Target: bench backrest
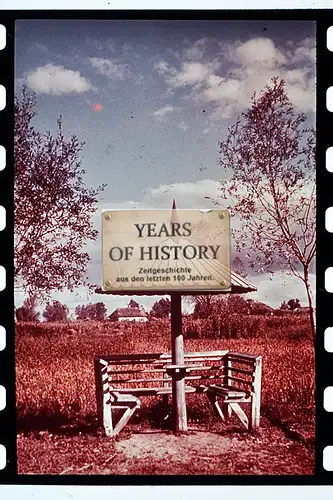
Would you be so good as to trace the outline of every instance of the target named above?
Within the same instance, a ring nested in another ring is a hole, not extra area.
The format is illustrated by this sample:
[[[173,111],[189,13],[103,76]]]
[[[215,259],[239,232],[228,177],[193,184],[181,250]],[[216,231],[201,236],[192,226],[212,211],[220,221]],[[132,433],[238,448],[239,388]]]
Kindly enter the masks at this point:
[[[224,362],[224,377],[223,382],[224,386],[241,389],[251,393],[260,391],[261,369],[261,356],[231,352],[228,352],[225,357]]]
[[[256,362],[259,357],[251,355],[234,353],[226,351],[190,352],[184,354],[184,365],[196,366],[185,376],[185,384],[193,386],[215,384],[219,385],[230,386],[251,392],[255,391],[256,379]],[[141,354],[119,354],[95,358],[106,368],[108,375],[109,388],[115,390],[122,387],[135,388],[167,387],[171,386],[172,378],[167,372],[167,366],[172,364],[171,354],[159,353],[150,354],[143,353]]]
[[[98,358],[100,363],[105,365],[107,369],[110,388],[116,389],[118,387],[151,387],[170,386],[172,381],[171,377],[167,372],[167,366],[172,364],[172,358],[171,354],[160,353],[150,354],[143,353],[127,355],[120,354],[109,356],[105,356]],[[220,379],[223,374],[223,361],[225,354],[229,351],[211,351],[207,352],[190,352],[184,354],[184,365],[198,365],[197,373],[186,376],[186,380],[193,382],[195,380],[216,379]]]

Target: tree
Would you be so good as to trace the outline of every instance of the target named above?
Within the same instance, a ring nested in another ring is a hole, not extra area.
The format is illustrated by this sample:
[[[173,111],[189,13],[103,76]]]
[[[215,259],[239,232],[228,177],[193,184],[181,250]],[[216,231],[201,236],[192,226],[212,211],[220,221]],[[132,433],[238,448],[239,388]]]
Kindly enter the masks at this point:
[[[69,311],[67,306],[58,301],[53,301],[52,303],[48,303],[45,308],[43,315],[44,319],[48,322],[54,322],[67,321],[68,319],[68,315]]]
[[[156,302],[155,302],[152,308],[151,313],[152,316],[158,318],[163,318],[168,317],[171,312],[171,303],[169,299],[167,298],[163,298]]]
[[[54,137],[49,131],[43,134],[35,130],[32,121],[35,115],[36,98],[34,94],[28,94],[24,86],[20,96],[15,96],[14,107],[14,145],[15,177],[14,195],[15,205],[15,287],[33,295],[35,291],[43,291],[43,298],[48,297],[51,291],[65,289],[73,290],[76,285],[88,285],[85,275],[89,257],[83,249],[87,242],[96,239],[98,231],[93,228],[91,216],[94,212],[99,192],[104,190],[105,184],[95,189],[87,188],[83,181],[84,171],[81,167],[81,160],[79,156],[84,145],[74,135],[67,140],[63,134],[61,116],[58,122],[58,131]]]
[[[283,301],[280,306],[280,310],[287,310],[289,309],[288,304],[284,301]]]
[[[131,299],[128,305],[129,308],[135,308],[139,309],[140,307],[140,306],[135,300]]]
[[[16,309],[16,313],[15,311],[17,321],[28,322],[35,322],[39,321],[40,312],[36,311],[36,307],[38,306],[36,296],[31,296],[26,298],[22,306]]]
[[[247,313],[249,308],[246,300],[241,295],[235,294],[226,294],[224,295],[202,295],[190,296],[190,300],[194,305],[194,312],[193,310],[194,317],[202,319],[212,318],[216,318],[220,320],[231,314],[243,314]]]
[[[102,301],[97,303],[92,303],[84,305],[78,305],[75,310],[75,313],[78,320],[86,320],[105,321],[106,317],[107,310],[105,305]]]
[[[301,305],[299,299],[290,299],[288,302],[288,308],[292,311],[294,311],[300,307],[301,307]]]
[[[247,301],[240,295],[236,294],[231,294],[227,296],[227,307],[230,312],[230,313],[239,314],[243,314],[248,313],[249,308],[248,305]]]
[[[189,299],[194,305],[194,309],[193,313],[195,318],[205,319],[213,316],[216,310],[219,299],[218,295],[197,295],[193,296],[190,296]]]
[[[246,253],[250,268],[259,272],[273,273],[278,269],[293,274],[304,283],[308,300],[312,333],[315,341],[315,322],[312,293],[309,281],[309,271],[316,254],[315,225],[316,196],[315,191],[315,133],[313,129],[305,127],[306,115],[297,112],[287,95],[284,81],[275,77],[260,96],[253,95],[250,108],[239,117],[235,124],[229,128],[227,138],[220,143],[220,165],[231,174],[228,180],[221,183],[221,196],[237,220],[237,226],[233,233],[238,254]]]
[[[93,307],[94,313],[94,319],[97,321],[103,321],[106,319],[107,309],[104,303],[103,302],[99,302],[94,304],[94,309]]]

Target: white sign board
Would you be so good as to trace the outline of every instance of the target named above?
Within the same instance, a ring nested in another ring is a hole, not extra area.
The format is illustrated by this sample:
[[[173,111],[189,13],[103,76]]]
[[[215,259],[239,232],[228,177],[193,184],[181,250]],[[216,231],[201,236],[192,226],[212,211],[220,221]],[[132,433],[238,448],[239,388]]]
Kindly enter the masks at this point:
[[[212,291],[227,290],[231,287],[230,264],[230,216],[228,211],[222,210],[203,211],[199,210],[133,210],[105,211],[102,215],[102,260],[103,290],[108,291],[137,291],[141,293],[159,291],[171,292],[192,291]]]

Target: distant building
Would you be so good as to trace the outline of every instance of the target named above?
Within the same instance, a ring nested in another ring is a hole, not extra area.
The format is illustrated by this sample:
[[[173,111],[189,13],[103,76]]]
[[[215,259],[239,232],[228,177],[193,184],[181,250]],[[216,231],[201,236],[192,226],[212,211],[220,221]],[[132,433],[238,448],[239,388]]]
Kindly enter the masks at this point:
[[[300,307],[296,309],[295,310],[296,313],[307,314],[310,312],[310,308],[308,307]],[[315,312],[315,309],[314,310]]]
[[[110,322],[111,321],[122,322],[126,321],[145,322],[149,321],[148,320],[148,316],[146,312],[142,309],[131,307],[127,307],[125,308],[119,308],[114,311],[109,317]]]
[[[249,314],[260,315],[273,315],[274,313],[274,308],[264,303],[255,301],[250,301],[252,302],[248,302]]]

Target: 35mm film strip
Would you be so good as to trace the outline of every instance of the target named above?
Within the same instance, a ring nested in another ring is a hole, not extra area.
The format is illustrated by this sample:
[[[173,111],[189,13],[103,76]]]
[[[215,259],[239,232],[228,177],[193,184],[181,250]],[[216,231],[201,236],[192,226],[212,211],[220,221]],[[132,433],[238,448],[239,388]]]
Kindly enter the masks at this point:
[[[333,50],[332,13],[324,10],[280,11],[227,11],[2,12],[0,33],[5,41],[0,51],[0,98],[2,93],[0,148],[0,282],[0,452],[1,482],[9,484],[247,484],[331,484],[333,467],[332,393],[333,383],[332,359],[333,337],[331,279],[333,241],[329,217],[333,152],[331,95]],[[183,301],[181,318],[180,297],[170,300],[153,294],[101,294],[101,218],[104,211],[150,209],[173,209],[167,222],[136,220],[135,236],[148,242],[159,234],[168,239],[168,263],[164,268],[160,251],[122,277],[121,257],[132,254],[117,247],[117,280],[156,280],[167,297],[171,293],[166,276],[193,283],[209,281],[209,269],[220,272],[213,262],[219,247],[211,245],[203,223],[197,248],[185,246],[192,226],[181,218],[181,209],[213,210],[220,207],[231,211],[232,241],[231,288],[218,296],[197,292]],[[186,260],[190,250],[201,261],[199,266]],[[185,345],[182,361],[170,356]],[[181,383],[187,398],[180,402]]]

